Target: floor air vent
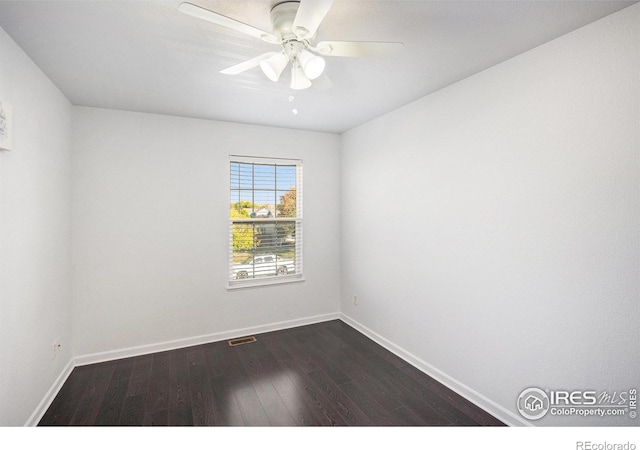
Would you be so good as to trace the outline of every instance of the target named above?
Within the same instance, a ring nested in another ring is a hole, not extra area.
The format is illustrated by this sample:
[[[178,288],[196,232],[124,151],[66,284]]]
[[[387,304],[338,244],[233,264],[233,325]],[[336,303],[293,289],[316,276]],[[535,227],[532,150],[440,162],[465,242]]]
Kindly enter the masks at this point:
[[[251,343],[256,342],[256,338],[253,336],[249,336],[251,337],[246,337],[234,339],[228,341],[230,347],[231,346],[236,346]]]

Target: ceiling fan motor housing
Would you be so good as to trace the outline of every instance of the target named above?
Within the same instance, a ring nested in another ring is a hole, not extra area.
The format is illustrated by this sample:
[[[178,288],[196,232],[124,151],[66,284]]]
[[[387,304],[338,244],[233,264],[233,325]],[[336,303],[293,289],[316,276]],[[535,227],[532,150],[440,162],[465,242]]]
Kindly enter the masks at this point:
[[[293,25],[300,3],[299,1],[292,1],[278,4],[271,9],[271,21],[273,34],[280,37],[283,41],[296,40],[308,40],[313,37],[308,35],[308,30],[299,27],[298,29],[294,30]]]

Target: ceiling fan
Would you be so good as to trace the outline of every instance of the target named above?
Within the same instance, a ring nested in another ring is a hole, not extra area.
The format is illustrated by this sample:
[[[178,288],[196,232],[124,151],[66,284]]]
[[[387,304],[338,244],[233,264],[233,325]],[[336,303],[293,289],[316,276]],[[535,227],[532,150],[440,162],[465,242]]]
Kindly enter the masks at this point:
[[[271,81],[278,81],[284,69],[291,63],[291,88],[298,90],[308,88],[324,71],[326,62],[322,56],[365,57],[394,57],[403,46],[400,42],[322,41],[314,44],[317,30],[331,7],[334,0],[302,0],[298,1],[286,1],[273,7],[270,14],[272,31],[268,32],[190,3],[181,3],[177,9],[181,12],[254,37],[268,43],[279,45],[281,50],[266,53],[225,69],[221,73],[234,75],[258,66]]]

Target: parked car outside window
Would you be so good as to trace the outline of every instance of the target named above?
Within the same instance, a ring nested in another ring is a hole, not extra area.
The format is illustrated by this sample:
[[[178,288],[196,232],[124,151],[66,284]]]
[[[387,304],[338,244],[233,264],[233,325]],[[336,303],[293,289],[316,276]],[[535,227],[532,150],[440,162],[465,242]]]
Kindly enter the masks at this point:
[[[234,278],[239,279],[254,278],[262,276],[271,276],[286,275],[289,273],[295,273],[295,262],[290,259],[286,259],[274,254],[256,255],[248,258],[240,264],[233,264],[233,270]]]

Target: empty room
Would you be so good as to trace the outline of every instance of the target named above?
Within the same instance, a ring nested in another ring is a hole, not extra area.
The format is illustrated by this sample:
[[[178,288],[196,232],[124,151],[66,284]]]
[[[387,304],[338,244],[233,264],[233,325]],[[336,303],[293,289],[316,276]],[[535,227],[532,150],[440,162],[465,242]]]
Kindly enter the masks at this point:
[[[133,425],[275,427],[341,426],[414,428],[511,427],[615,429],[621,445],[638,426],[636,397],[640,381],[640,5],[633,1],[368,1],[326,0],[6,1],[0,0],[0,338],[0,425],[5,427]]]

